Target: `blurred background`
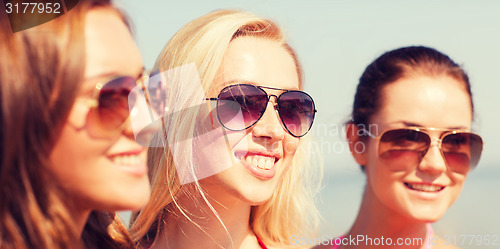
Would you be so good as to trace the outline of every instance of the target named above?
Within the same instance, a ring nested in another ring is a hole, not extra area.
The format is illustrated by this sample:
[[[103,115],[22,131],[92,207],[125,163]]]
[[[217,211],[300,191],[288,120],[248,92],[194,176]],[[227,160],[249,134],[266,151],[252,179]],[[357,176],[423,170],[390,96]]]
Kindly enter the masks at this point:
[[[190,21],[216,9],[242,9],[272,19],[284,28],[290,43],[296,51],[304,69],[306,91],[312,95],[319,111],[311,134],[315,137],[324,161],[325,175],[322,190],[318,197],[318,204],[324,219],[320,229],[320,237],[337,236],[347,231],[354,220],[358,210],[365,181],[364,176],[350,155],[344,136],[343,123],[348,120],[358,79],[366,66],[385,51],[404,46],[423,45],[438,49],[463,66],[468,73],[471,81],[476,113],[473,130],[482,135],[485,145],[482,158],[476,170],[470,173],[461,196],[442,219],[433,226],[438,236],[460,237],[467,235],[496,236],[500,246],[500,192],[500,133],[497,127],[500,123],[500,1],[489,0],[469,1],[452,0],[442,1],[350,1],[317,1],[272,1],[268,0],[252,1],[219,0],[205,1],[150,1],[116,0],[117,4],[130,16],[134,24],[134,33],[147,68],[151,68],[162,48],[175,32]],[[468,239],[465,244],[457,245],[464,248],[485,248]]]

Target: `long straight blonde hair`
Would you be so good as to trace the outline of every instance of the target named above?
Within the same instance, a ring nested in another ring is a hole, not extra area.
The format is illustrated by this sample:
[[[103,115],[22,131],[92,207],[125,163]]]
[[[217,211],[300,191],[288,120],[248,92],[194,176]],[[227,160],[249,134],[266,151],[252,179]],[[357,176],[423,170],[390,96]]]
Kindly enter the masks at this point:
[[[294,60],[299,81],[299,87],[302,88],[302,71],[295,53],[285,40],[284,34],[280,27],[271,21],[246,12],[231,10],[218,10],[194,20],[186,25],[175,34],[165,46],[157,59],[155,67],[162,72],[191,63],[195,64],[198,71],[202,87],[206,93],[210,90],[216,78],[226,50],[233,39],[244,36],[252,36],[270,40],[276,42],[286,49]],[[270,199],[261,205],[253,206],[251,210],[250,224],[257,236],[263,240],[266,245],[285,247],[290,244],[290,236],[297,235],[311,236],[315,233],[318,220],[318,213],[313,200],[313,196],[318,189],[320,176],[306,158],[309,154],[308,137],[301,140],[292,164]],[[148,161],[152,190],[151,201],[138,213],[134,214],[131,225],[131,235],[140,247],[146,247],[153,244],[170,210],[177,208],[190,220],[189,211],[178,205],[177,201],[181,195],[189,194],[193,185],[181,185],[174,163],[174,159],[168,146],[163,148],[150,148],[148,152]],[[165,128],[165,136],[172,135],[172,137],[191,131],[197,114],[196,110],[192,114],[172,117],[168,120],[164,120]],[[179,84],[169,85],[170,94],[166,102],[184,106],[193,106],[204,96],[197,96],[194,90],[182,89],[182,94],[191,94],[193,103],[179,103],[179,95],[183,86]],[[185,148],[182,155],[191,156],[193,152]],[[201,191],[199,183],[195,181],[195,191]],[[206,203],[210,205],[205,197]]]

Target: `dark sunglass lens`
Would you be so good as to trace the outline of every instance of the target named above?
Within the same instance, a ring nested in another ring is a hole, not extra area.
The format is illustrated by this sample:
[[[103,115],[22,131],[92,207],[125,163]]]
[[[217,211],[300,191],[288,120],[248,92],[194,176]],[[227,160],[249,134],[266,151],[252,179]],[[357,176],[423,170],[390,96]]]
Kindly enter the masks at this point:
[[[135,102],[135,96],[129,96],[130,93],[136,85],[136,80],[131,77],[120,77],[110,81],[104,85],[100,91],[98,102],[99,104],[98,109],[99,119],[103,127],[109,130],[117,128],[121,126],[126,121],[129,116],[129,101]]]
[[[397,129],[385,132],[380,139],[379,148],[379,154],[381,158],[390,160],[389,166],[395,170],[402,170],[417,165],[428,149],[431,141],[428,135],[419,131],[407,129]]]
[[[281,119],[283,123],[286,128],[293,136],[300,137],[306,134],[310,129],[312,125],[315,115],[315,108],[313,100],[309,95],[303,92],[299,91],[291,91],[283,93],[279,98],[278,101],[278,109]]]
[[[221,123],[224,127],[230,130],[243,130],[253,125],[259,120],[266,108],[267,102],[268,101],[266,92],[252,85],[233,85],[223,89],[219,95],[218,99],[217,108],[218,116]]]
[[[461,173],[465,173],[476,166],[478,162],[481,155],[483,142],[481,138],[477,135],[470,133],[458,133],[454,134],[450,134],[444,137],[442,143],[442,150],[448,165],[452,170]]]

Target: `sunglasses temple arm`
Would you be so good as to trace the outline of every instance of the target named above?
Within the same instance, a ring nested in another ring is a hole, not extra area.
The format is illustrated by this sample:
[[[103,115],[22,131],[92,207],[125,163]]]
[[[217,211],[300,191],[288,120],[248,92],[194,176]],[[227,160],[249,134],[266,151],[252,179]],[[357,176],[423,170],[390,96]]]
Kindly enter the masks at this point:
[[[145,88],[144,84],[141,84],[141,90],[145,99],[147,105],[146,109],[147,107],[150,117],[151,120],[155,120],[155,118],[153,110],[151,106],[150,99],[150,97],[148,93],[145,89]]]
[[[372,133],[367,130],[363,128],[364,129],[360,129],[364,132],[363,133],[369,136],[374,139],[376,139],[376,136],[372,134]]]

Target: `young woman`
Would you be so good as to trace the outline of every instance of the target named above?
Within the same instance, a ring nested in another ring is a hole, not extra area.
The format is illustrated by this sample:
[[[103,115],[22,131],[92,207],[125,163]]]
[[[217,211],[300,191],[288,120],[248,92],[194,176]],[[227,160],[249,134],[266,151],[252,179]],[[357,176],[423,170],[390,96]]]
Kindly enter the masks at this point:
[[[325,244],[322,248],[454,248],[453,242],[442,239],[437,240],[429,223],[439,220],[459,195],[469,171],[477,165],[482,149],[482,138],[471,132],[471,123],[473,119],[473,104],[469,80],[464,70],[447,56],[431,48],[423,47],[405,47],[385,53],[368,66],[360,79],[355,97],[352,119],[347,125],[347,137],[353,156],[366,174],[367,182],[358,215],[351,229],[343,236]],[[364,240],[353,243],[348,239],[362,235]]]
[[[0,25],[0,124],[2,128],[0,132],[0,248],[40,248],[44,249],[65,248],[134,248],[130,237],[114,213],[115,210],[138,209],[145,205],[149,198],[150,190],[147,172],[145,148],[135,142],[134,134],[128,122],[129,112],[128,98],[130,92],[137,84],[143,71],[143,62],[124,18],[109,2],[110,1],[82,1],[67,13],[56,19],[30,29],[13,33],[6,17],[2,13]]]
[[[315,185],[307,180],[314,169],[303,164],[305,140],[304,136],[310,130],[316,110],[312,98],[301,90],[303,86],[300,67],[296,55],[284,39],[282,31],[275,23],[248,13],[226,10],[220,10],[196,19],[185,26],[166,44],[155,65],[162,72],[172,70],[178,73],[166,73],[171,103],[167,109],[174,110],[164,122],[166,148],[151,149],[148,154],[152,185],[152,200],[137,216],[131,227],[133,237],[141,248],[254,248],[289,247],[291,235],[308,235],[314,230],[316,210],[313,204],[311,192],[306,188]],[[195,77],[183,76],[178,76],[188,72],[193,62],[197,70]],[[186,146],[180,145],[188,138],[193,140]]]

